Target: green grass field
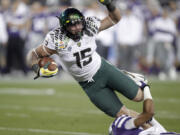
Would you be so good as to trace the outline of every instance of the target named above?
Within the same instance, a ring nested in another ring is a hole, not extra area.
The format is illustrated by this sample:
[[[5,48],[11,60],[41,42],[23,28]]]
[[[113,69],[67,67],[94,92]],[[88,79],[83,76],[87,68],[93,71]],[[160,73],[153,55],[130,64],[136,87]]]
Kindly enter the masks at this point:
[[[24,80],[20,80],[12,81],[0,81],[0,135],[107,135],[109,125],[113,120],[113,119],[104,114],[95,107],[90,101],[78,84],[74,83],[75,82],[66,83],[61,80],[50,79],[33,81],[35,80]],[[165,128],[170,131],[180,132],[180,82],[167,82],[151,81],[151,88],[152,94],[154,98],[155,103],[156,117]],[[139,112],[142,110],[142,103],[135,103],[126,99],[119,94],[124,104],[128,107],[134,109]]]

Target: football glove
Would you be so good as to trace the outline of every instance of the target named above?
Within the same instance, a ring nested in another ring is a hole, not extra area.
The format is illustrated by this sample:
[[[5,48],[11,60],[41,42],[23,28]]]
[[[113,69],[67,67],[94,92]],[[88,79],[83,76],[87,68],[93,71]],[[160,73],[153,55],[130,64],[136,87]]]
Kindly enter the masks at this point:
[[[148,81],[143,75],[135,73],[130,72],[123,70],[121,71],[124,73],[132,79],[143,91],[145,86],[149,86],[148,83]]]
[[[99,0],[100,3],[104,5],[108,5],[113,1],[111,0]]]
[[[54,71],[50,71],[48,68],[48,67],[50,64],[50,62],[47,62],[44,66],[40,68],[38,64],[34,64],[32,67],[32,68],[35,72],[36,73],[38,74],[34,77],[34,80],[40,77],[44,77],[47,78],[55,76],[58,72],[58,68],[57,67]]]
[[[100,3],[106,6],[109,12],[113,12],[116,8],[114,2],[113,4],[113,0],[99,0]]]

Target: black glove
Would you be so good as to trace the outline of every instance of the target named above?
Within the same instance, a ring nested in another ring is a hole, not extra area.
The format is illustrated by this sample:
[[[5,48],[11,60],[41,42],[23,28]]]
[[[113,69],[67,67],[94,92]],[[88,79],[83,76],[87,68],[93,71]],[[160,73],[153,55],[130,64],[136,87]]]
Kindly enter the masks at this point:
[[[99,0],[100,3],[107,6],[108,5],[113,1],[111,0]]]
[[[115,9],[116,8],[114,4],[113,5],[113,0],[99,0],[100,3],[106,6],[109,12],[113,12]]]

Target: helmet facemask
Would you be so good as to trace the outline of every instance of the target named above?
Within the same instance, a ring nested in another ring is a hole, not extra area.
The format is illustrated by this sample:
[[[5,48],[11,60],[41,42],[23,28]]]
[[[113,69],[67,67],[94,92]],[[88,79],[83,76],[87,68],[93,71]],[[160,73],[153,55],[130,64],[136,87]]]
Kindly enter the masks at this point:
[[[60,22],[60,24],[62,28],[63,32],[65,32],[67,36],[75,41],[79,41],[83,35],[83,31],[85,28],[85,20],[83,14],[78,10],[74,8],[70,8],[66,9],[63,13],[61,13],[60,17],[58,17]],[[69,27],[74,26],[77,24],[82,24],[82,30],[79,32],[73,34],[73,32],[69,30],[68,26]]]

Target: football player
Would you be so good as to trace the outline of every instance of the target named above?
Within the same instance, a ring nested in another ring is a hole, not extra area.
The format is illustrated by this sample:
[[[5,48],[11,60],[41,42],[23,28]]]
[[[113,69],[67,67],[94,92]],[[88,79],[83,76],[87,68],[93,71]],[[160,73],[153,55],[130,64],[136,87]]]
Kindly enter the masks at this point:
[[[180,135],[180,134],[172,132],[167,132],[165,128],[157,121],[153,118],[152,118],[154,114],[154,107],[152,97],[148,86],[147,85],[144,89],[144,97],[143,108],[143,112],[139,115],[137,117],[133,118],[130,116],[126,115],[122,115],[115,120],[114,121],[111,125],[109,129],[109,135]],[[147,129],[143,129],[141,126],[145,123],[147,123],[151,124],[151,127]]]
[[[139,85],[138,85],[129,77],[123,72],[99,56],[96,51],[96,45],[95,38],[98,33],[118,23],[121,17],[118,9],[115,5],[111,0],[99,0],[102,4],[106,6],[108,11],[108,16],[101,20],[95,17],[89,17],[85,18],[82,13],[78,10],[74,8],[68,8],[64,11],[58,17],[60,23],[60,27],[48,33],[43,43],[36,48],[31,51],[29,55],[29,60],[32,66],[32,68],[38,76],[48,77],[57,74],[50,71],[40,70],[43,69],[39,67],[38,62],[40,58],[50,56],[54,54],[58,55],[62,63],[62,67],[70,74],[74,77],[74,78],[80,85],[86,93],[92,102],[101,110],[108,115],[113,117],[117,117],[123,114],[127,114],[136,117],[137,113],[133,111],[126,108],[115,93],[115,89],[117,91],[129,99],[137,102],[143,100],[143,89],[146,84],[140,80]],[[134,78],[138,77],[137,75],[133,75],[130,77]]]

